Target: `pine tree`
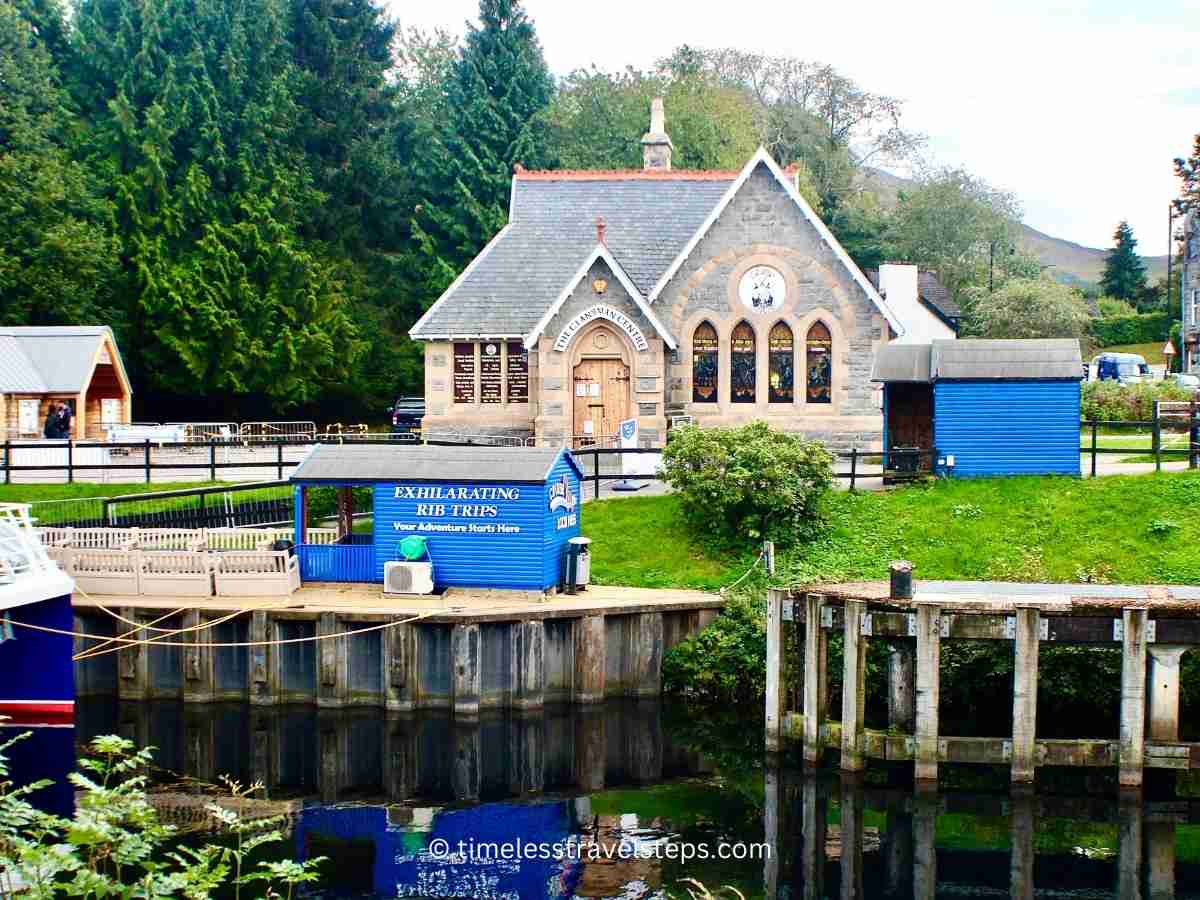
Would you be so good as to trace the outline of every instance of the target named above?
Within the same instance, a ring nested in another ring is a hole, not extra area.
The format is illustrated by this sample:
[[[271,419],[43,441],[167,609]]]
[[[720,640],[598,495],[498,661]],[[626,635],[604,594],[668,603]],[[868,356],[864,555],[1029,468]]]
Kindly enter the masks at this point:
[[[1144,291],[1146,275],[1144,265],[1136,253],[1137,242],[1127,221],[1121,221],[1114,234],[1114,247],[1108,251],[1101,280],[1101,288],[1104,294],[1132,302],[1138,301]]]
[[[414,221],[414,235],[429,268],[428,288],[444,287],[506,222],[514,163],[536,168],[547,165],[544,114],[555,89],[532,24],[518,0],[480,0],[480,25],[471,27],[448,78],[445,122],[434,126],[413,148],[425,176],[424,201]]]
[[[313,185],[297,124],[296,75],[286,34],[288,13],[280,0],[244,4],[221,0],[83,0],[77,14],[75,84],[86,115],[93,121],[90,164],[107,173],[116,208],[133,353],[126,354],[145,388],[191,395],[218,392],[265,394],[279,408],[313,399],[327,383],[344,379],[359,350],[340,273],[319,243],[305,243],[300,233],[323,199]]]
[[[60,9],[51,0],[17,5],[0,0],[0,324],[122,324],[110,307],[117,262],[116,246],[108,231],[112,208],[101,200],[89,172],[71,157],[71,132],[78,117],[62,87],[53,51],[61,48],[65,26]]]

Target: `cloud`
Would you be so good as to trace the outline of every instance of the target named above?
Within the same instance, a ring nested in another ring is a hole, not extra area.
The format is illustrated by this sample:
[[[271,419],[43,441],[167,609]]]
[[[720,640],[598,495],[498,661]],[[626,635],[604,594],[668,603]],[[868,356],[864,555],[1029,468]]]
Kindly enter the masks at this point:
[[[653,4],[640,0],[610,0],[600,5],[569,0],[525,0],[554,72],[595,64],[601,68],[646,67],[682,43],[708,47],[730,46],[829,62],[871,90],[905,98],[909,126],[927,133],[937,162],[961,166],[1020,197],[1030,226],[1090,246],[1108,246],[1117,221],[1128,218],[1146,254],[1166,252],[1166,204],[1178,192],[1170,161],[1188,150],[1199,125],[1200,4],[1191,1],[1148,4],[1044,2],[874,2],[810,4],[745,0],[735,5],[676,0]],[[459,32],[479,12],[477,0],[450,0],[420,5],[393,0],[392,12],[406,25],[442,25]]]

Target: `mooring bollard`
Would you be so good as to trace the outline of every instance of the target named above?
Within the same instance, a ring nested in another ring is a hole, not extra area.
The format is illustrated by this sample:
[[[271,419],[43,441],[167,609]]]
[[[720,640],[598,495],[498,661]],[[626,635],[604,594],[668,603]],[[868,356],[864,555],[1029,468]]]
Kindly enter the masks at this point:
[[[913,599],[913,580],[912,576],[913,564],[906,560],[898,560],[890,563],[889,567],[890,579],[890,599]]]

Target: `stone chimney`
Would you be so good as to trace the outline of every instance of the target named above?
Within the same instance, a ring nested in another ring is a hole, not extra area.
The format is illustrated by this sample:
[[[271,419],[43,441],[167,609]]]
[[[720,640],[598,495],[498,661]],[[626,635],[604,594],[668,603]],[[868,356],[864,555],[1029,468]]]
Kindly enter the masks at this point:
[[[665,131],[665,120],[664,103],[661,97],[652,99],[650,128],[641,140],[643,150],[644,170],[659,170],[670,171],[673,146],[670,138]]]

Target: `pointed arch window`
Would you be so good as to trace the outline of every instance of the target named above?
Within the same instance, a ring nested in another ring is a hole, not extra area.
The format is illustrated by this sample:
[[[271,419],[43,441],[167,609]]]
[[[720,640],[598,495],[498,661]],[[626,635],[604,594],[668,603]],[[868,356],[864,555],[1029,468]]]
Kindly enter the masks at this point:
[[[827,326],[820,322],[816,322],[809,329],[806,340],[806,379],[807,387],[806,398],[808,403],[831,403],[831,374],[832,368],[831,335]]]
[[[715,403],[718,399],[718,337],[714,326],[708,322],[702,322],[694,331],[692,340],[693,354],[693,403]]]
[[[780,321],[773,326],[769,334],[769,368],[768,403],[791,403],[794,399],[794,342],[792,329],[784,322]]]
[[[731,341],[731,387],[732,403],[754,403],[756,399],[756,342],[754,330],[749,323],[743,320],[733,330]]]

